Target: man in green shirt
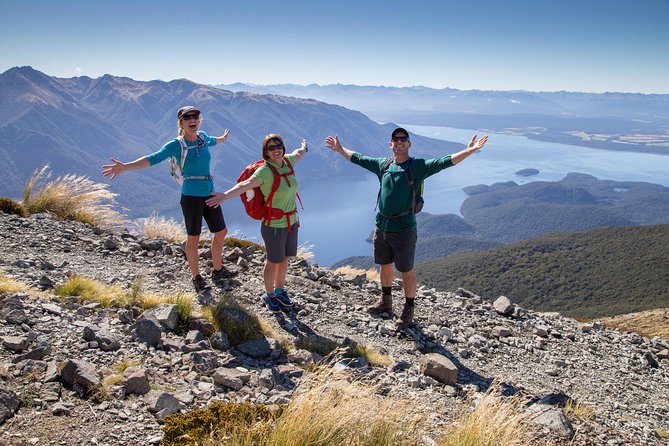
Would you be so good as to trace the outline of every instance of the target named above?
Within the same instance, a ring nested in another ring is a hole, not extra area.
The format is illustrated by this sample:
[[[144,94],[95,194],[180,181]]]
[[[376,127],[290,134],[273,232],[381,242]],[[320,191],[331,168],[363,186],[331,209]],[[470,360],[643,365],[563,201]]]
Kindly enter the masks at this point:
[[[374,253],[375,263],[379,264],[382,295],[378,302],[367,309],[372,315],[393,314],[391,290],[394,275],[393,265],[401,273],[405,298],[405,303],[400,317],[396,322],[398,329],[406,329],[413,322],[417,282],[414,267],[415,248],[417,236],[415,212],[415,190],[426,178],[460,162],[483,147],[488,139],[487,135],[479,139],[474,135],[466,148],[454,154],[434,159],[415,159],[408,156],[411,145],[408,131],[402,128],[396,128],[391,135],[390,147],[393,153],[393,159],[384,172],[384,167],[387,163],[387,158],[375,158],[362,155],[341,145],[337,135],[326,137],[326,146],[350,161],[376,174],[380,181],[380,188],[374,235]],[[410,169],[414,187],[410,185],[406,169]]]

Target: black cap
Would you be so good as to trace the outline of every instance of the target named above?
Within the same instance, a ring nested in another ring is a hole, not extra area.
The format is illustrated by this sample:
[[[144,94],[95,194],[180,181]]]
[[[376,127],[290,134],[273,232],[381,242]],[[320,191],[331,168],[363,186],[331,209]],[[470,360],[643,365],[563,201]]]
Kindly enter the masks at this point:
[[[193,106],[184,106],[179,109],[177,115],[178,119],[179,119],[186,113],[194,111],[195,112],[200,113],[200,110],[197,109]]]
[[[397,133],[404,133],[407,137],[409,140],[409,133],[406,129],[399,127],[395,129],[394,129],[391,135],[391,138],[396,136]]]

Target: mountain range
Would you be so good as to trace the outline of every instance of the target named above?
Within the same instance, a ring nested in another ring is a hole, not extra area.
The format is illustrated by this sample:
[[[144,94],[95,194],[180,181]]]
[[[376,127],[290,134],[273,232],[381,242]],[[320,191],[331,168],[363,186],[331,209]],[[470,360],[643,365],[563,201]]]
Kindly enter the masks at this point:
[[[323,141],[328,134],[338,133],[346,144],[372,155],[388,155],[387,143],[394,124],[380,125],[359,112],[314,100],[231,92],[181,79],[168,82],[158,81],[145,82],[109,75],[94,79],[88,77],[56,78],[28,67],[15,67],[0,75],[0,195],[18,198],[31,173],[46,163],[50,165],[53,175],[75,174],[88,176],[97,181],[105,181],[100,174],[101,166],[113,158],[130,161],[153,152],[177,134],[176,109],[187,104],[197,105],[203,112],[202,130],[214,136],[221,135],[226,128],[231,129],[230,138],[222,148],[213,151],[212,172],[219,191],[230,186],[244,167],[259,158],[262,138],[270,132],[282,135],[289,149],[298,147],[304,137],[313,149],[298,168],[301,181],[316,181],[320,178],[336,176],[351,178],[355,170],[339,156],[324,148]],[[125,174],[114,181],[110,189],[119,194],[118,201],[132,217],[148,216],[154,210],[162,214],[178,214],[179,187],[171,179],[165,166]],[[426,156],[453,149],[461,145],[416,136],[413,144],[419,144]]]
[[[523,135],[533,139],[612,150],[624,150],[667,154],[669,150],[669,95],[662,94],[555,92],[462,90],[449,88],[437,89],[422,86],[406,87],[364,86],[336,84],[324,85],[312,84],[304,86],[292,84],[258,85],[236,83],[217,86],[233,91],[243,91],[261,94],[275,94],[320,100],[359,110],[379,122],[401,122],[407,124],[479,129]]]

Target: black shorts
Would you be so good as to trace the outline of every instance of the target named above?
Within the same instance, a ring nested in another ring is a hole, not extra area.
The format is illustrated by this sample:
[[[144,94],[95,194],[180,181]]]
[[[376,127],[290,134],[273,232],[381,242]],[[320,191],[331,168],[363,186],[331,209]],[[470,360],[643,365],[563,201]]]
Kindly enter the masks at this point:
[[[298,224],[293,224],[289,233],[288,228],[273,228],[263,224],[261,226],[261,234],[264,241],[267,253],[267,260],[271,263],[282,263],[286,257],[293,257],[297,255],[298,235]]]
[[[215,208],[208,206],[205,202],[209,197],[182,195],[180,201],[187,233],[190,236],[200,236],[202,227],[202,217],[206,221],[208,229],[212,233],[216,233],[226,229],[226,225],[224,219],[221,206]]]
[[[396,232],[386,232],[382,231],[377,228],[374,232],[373,240],[374,248],[374,257],[375,263],[381,265],[393,263],[398,271],[404,273],[413,270],[417,237],[417,230],[414,228]]]

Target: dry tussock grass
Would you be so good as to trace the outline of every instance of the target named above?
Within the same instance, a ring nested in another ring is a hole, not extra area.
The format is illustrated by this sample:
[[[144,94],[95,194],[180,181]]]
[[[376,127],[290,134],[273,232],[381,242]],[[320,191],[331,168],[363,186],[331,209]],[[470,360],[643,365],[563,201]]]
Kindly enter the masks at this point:
[[[17,281],[7,276],[4,272],[0,271],[0,295],[5,294],[13,294],[26,291],[30,288],[28,286]]]
[[[370,269],[366,270],[361,269],[352,267],[347,265],[336,268],[333,272],[344,275],[354,275],[365,274],[368,281],[374,281],[379,280],[379,274],[377,270]]]
[[[415,413],[409,400],[404,398],[379,396],[375,384],[353,379],[341,369],[322,366],[315,373],[308,376],[301,385],[291,402],[277,421],[274,428],[268,437],[268,444],[275,445],[341,444],[356,446],[379,446],[384,445],[401,446],[413,444],[419,436],[420,424],[426,420],[425,414]]]
[[[167,220],[165,217],[159,216],[154,212],[149,217],[142,220],[140,233],[150,238],[158,238],[166,240],[171,243],[181,243],[185,241],[187,236],[183,225],[171,218]]]
[[[497,383],[493,383],[471,413],[462,415],[447,431],[438,441],[438,446],[511,446],[532,444],[532,430],[526,422],[526,415],[524,409],[527,400],[521,396],[501,397],[501,389]]]
[[[145,309],[152,308],[164,303],[177,304],[180,319],[184,324],[190,320],[193,310],[194,294],[182,292],[167,294],[157,294],[145,293],[142,289],[142,277],[137,277],[133,282],[130,290],[124,290],[118,287],[106,285],[96,280],[81,276],[74,275],[63,284],[56,287],[55,294],[60,297],[77,296],[83,301],[90,301],[99,303],[103,308],[116,307],[122,307],[129,304]]]
[[[646,337],[652,338],[658,336],[669,340],[669,308],[665,308],[633,313],[598,319],[604,326],[611,328],[615,328],[622,331],[634,332]]]
[[[23,207],[30,213],[49,212],[62,219],[69,219],[78,221],[102,228],[110,228],[125,225],[125,219],[122,214],[115,210],[117,194],[110,192],[107,184],[95,183],[86,177],[70,174],[60,176],[54,180],[50,179],[51,175],[48,165],[36,170],[25,185],[22,202]]]

